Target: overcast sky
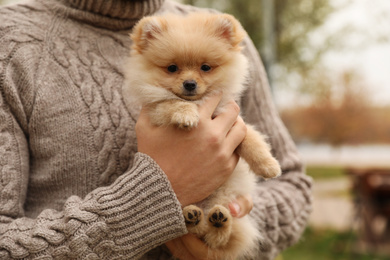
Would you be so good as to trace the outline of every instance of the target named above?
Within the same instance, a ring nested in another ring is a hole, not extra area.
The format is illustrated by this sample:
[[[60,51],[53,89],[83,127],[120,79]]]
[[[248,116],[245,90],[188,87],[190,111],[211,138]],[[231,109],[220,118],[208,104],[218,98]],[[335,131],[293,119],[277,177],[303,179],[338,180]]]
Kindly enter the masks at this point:
[[[364,79],[372,91],[372,96],[375,102],[386,104],[390,104],[390,0],[334,0],[336,6],[343,2],[350,3],[344,8],[332,15],[323,28],[324,32],[331,33],[344,26],[349,25],[356,28],[357,32],[352,34],[347,40],[347,45],[351,47],[339,52],[331,52],[324,57],[324,62],[336,70],[350,69],[351,68],[357,71]]]

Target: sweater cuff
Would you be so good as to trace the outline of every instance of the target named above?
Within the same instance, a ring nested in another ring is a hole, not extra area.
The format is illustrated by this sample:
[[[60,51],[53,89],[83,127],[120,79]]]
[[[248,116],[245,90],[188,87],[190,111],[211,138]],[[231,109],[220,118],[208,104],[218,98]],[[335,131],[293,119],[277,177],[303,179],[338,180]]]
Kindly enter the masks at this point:
[[[99,205],[99,215],[105,218],[107,224],[113,237],[115,245],[120,247],[122,252],[130,251],[130,255],[138,255],[177,237],[181,236],[187,233],[181,206],[165,174],[157,164],[147,154],[136,153],[133,165],[131,169],[120,177],[110,186],[100,190],[94,195],[96,201]]]

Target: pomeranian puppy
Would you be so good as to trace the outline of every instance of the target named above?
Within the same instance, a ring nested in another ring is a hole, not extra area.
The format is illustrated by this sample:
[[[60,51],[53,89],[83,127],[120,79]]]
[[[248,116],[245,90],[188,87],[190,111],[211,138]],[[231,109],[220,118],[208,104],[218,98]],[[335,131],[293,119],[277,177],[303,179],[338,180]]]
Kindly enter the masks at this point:
[[[197,126],[199,120],[198,107],[208,96],[216,92],[223,92],[223,97],[215,113],[219,114],[230,99],[237,100],[244,89],[244,85],[248,72],[248,61],[241,52],[241,43],[246,35],[239,22],[228,14],[214,14],[198,13],[185,16],[170,15],[143,18],[134,28],[131,37],[133,42],[128,63],[125,68],[125,81],[123,92],[126,103],[132,105],[136,102],[148,106],[151,123],[159,126],[172,125],[188,130]],[[282,174],[279,164],[270,152],[270,147],[261,134],[248,125],[246,137],[237,149],[242,159],[227,182],[205,200],[194,205],[184,207],[183,211],[188,231],[197,235],[211,248],[210,257],[220,259],[244,259],[250,256],[261,238],[257,227],[250,214],[240,219],[232,217],[227,205],[238,196],[250,193],[254,188],[256,182],[254,173],[265,178],[272,178]]]

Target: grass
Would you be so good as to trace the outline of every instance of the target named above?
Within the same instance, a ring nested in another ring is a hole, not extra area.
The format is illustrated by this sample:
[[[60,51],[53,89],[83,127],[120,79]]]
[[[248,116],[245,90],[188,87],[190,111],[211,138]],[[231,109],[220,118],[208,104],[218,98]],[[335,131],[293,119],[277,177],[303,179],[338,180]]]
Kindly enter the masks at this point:
[[[364,252],[358,252],[356,245],[357,237],[354,232],[337,232],[333,230],[319,230],[308,227],[299,243],[283,252],[276,260],[389,260],[389,256],[375,254]]]
[[[356,233],[352,231],[343,231],[341,232],[329,229],[315,229],[309,226],[305,231],[300,242],[284,251],[276,260],[389,260],[390,256],[372,252],[362,251],[363,249],[358,246],[358,238]],[[327,167],[315,167],[309,166],[306,173],[316,180],[321,181],[336,179],[348,178],[348,176],[343,168],[339,167],[325,166]],[[350,196],[350,190],[344,190],[340,191],[336,190],[331,194],[327,192],[326,196],[332,196],[337,197],[346,196]]]
[[[347,176],[346,174],[346,170],[344,168],[335,166],[329,166],[319,167],[321,166],[316,167],[312,166],[308,166],[306,170],[306,173],[314,179],[317,180],[324,180],[338,178],[343,178]]]

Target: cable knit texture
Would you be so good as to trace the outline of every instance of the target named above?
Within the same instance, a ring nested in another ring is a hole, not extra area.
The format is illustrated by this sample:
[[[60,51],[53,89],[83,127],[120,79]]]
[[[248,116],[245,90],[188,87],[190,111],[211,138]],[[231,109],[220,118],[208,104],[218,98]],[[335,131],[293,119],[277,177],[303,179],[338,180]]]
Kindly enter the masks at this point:
[[[170,254],[161,244],[186,233],[180,205],[165,175],[149,156],[138,153],[134,128],[140,108],[134,107],[127,110],[123,102],[121,88],[123,81],[122,64],[129,51],[130,41],[128,35],[135,22],[145,15],[169,13],[186,13],[200,10],[169,1],[155,0],[143,1],[109,0],[39,0],[0,8],[0,259],[170,259]],[[258,221],[264,240],[259,241],[258,254],[252,259],[273,259],[278,253],[298,240],[305,226],[311,208],[310,179],[305,175],[294,145],[273,107],[264,70],[253,44],[247,38],[245,52],[251,64],[250,78],[247,91],[240,103],[245,120],[269,136],[273,151],[283,167],[283,175],[276,180],[259,183],[254,199],[255,205],[252,213]]]

